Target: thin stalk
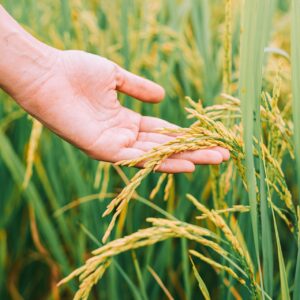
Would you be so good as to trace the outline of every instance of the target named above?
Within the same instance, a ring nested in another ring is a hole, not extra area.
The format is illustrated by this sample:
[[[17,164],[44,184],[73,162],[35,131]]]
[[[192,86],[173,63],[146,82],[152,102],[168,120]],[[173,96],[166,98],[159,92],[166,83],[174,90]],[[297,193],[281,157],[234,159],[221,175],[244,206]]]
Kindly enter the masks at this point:
[[[284,260],[281,246],[280,241],[275,215],[273,209],[272,212],[273,218],[275,233],[277,247],[278,257],[279,269],[280,277],[281,295],[281,299],[288,300],[290,299],[290,296],[288,283],[286,270]]]

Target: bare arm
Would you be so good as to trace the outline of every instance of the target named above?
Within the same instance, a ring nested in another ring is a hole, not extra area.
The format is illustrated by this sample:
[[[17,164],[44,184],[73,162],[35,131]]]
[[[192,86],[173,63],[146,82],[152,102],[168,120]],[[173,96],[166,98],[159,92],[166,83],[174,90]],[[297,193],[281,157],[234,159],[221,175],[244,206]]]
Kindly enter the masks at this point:
[[[6,12],[4,8],[0,4],[0,71],[0,84],[2,88],[10,94],[15,95],[24,90],[36,80],[36,78],[40,76],[41,70],[47,71],[51,66],[55,57],[54,49],[40,42],[29,34]]]

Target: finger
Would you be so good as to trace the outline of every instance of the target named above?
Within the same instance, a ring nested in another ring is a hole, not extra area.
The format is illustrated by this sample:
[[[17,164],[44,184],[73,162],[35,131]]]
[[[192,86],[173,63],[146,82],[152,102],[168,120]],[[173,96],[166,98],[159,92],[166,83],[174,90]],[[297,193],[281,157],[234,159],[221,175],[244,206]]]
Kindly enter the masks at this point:
[[[173,128],[175,129],[179,127],[176,125],[161,119],[153,117],[142,117],[140,125],[140,131],[141,131],[138,137],[138,140],[143,141],[160,143],[165,143],[170,141],[177,135],[172,135],[161,134],[153,132],[154,131],[160,128]],[[221,147],[214,147],[209,149],[220,153],[223,158],[224,162],[225,161],[229,160],[230,156],[230,154],[229,150]]]
[[[188,151],[172,155],[168,158],[173,159],[187,160],[195,164],[211,164],[216,165],[221,163],[225,160],[222,154],[218,150],[214,149],[215,150],[209,149],[202,149],[204,150]],[[144,142],[136,141],[138,142],[134,143],[133,148],[136,148],[144,151],[147,152],[160,145],[161,144],[150,142]]]
[[[160,172],[173,173],[190,173],[194,171],[195,167],[193,163],[187,160],[179,159],[165,159],[160,166],[160,167],[156,170]],[[142,150],[134,148],[126,148],[121,151],[117,157],[116,161],[127,160],[132,160],[137,158],[146,153]],[[138,164],[135,166],[141,168],[144,166],[145,162],[143,162]]]
[[[141,119],[140,127],[140,131],[143,132],[153,132],[158,129],[166,128],[175,129],[179,128],[178,126],[167,121],[163,120],[159,118],[153,117],[143,116]]]
[[[118,66],[117,81],[117,90],[142,101],[156,103],[161,101],[165,97],[165,92],[163,88],[159,85],[151,81],[141,77],[133,74],[125,70]]]
[[[174,174],[175,173],[191,173],[195,171],[195,165],[191,162],[187,160],[179,159],[167,159],[163,161],[163,162],[157,170],[159,172],[170,173]]]
[[[224,161],[228,161],[230,158],[230,153],[228,149],[220,147],[214,147],[212,148],[211,149],[211,150],[219,152],[222,156]]]
[[[223,162],[223,156],[218,151],[209,149],[202,149],[204,150],[188,151],[181,153],[175,154],[171,156],[172,158],[189,160],[195,164],[199,164],[203,165],[208,164],[215,165],[219,164]]]

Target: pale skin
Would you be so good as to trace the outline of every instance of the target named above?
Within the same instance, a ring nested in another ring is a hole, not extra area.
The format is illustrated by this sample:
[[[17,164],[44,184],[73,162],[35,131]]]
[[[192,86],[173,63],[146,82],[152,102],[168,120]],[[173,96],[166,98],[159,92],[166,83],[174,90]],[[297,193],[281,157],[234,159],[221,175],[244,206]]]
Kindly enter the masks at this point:
[[[64,51],[53,48],[37,40],[24,30],[0,5],[0,87],[5,91],[22,107],[60,137],[79,148],[91,157],[98,160],[112,162],[136,158],[158,145],[167,142],[175,137],[158,133],[156,129],[177,126],[164,120],[153,117],[143,116],[121,105],[118,99],[118,92],[124,93],[141,101],[151,103],[157,103],[164,99],[165,93],[164,89],[156,83],[130,73],[108,59],[81,51],[72,50]],[[229,159],[229,150],[218,147],[173,155],[160,166],[159,171],[168,173],[193,172],[196,164],[219,164]]]

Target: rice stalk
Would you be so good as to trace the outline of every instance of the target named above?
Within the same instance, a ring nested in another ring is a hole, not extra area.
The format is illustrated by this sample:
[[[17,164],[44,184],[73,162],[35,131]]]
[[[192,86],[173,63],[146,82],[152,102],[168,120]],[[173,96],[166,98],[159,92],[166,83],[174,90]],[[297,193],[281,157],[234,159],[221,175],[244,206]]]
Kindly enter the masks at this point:
[[[103,169],[103,165],[104,166],[102,162],[99,162],[97,168],[95,175],[94,184],[94,188],[99,188],[102,176]]]
[[[202,245],[211,249],[221,256],[228,256],[227,251],[222,248],[219,244],[207,238],[215,238],[215,235],[210,231],[204,228],[179,221],[175,221],[164,219],[150,218],[146,220],[152,224],[152,227],[140,230],[128,236],[110,242],[92,252],[93,256],[86,261],[85,265],[79,268],[74,271],[60,282],[59,285],[64,284],[76,277],[78,277],[81,283],[79,288],[75,296],[75,299],[87,299],[92,287],[103,275],[110,262],[112,257],[124,252],[151,245],[170,238],[185,238],[189,240],[194,241]]]
[[[228,267],[220,264],[208,257],[207,257],[200,253],[194,250],[189,250],[189,253],[194,256],[198,258],[207,263],[213,267],[219,270],[223,270],[224,271],[230,275],[240,283],[243,285],[247,284],[246,283],[246,281],[238,276],[235,271]]]
[[[43,126],[38,120],[34,119],[33,120],[32,130],[31,132],[28,149],[26,160],[26,167],[24,179],[22,186],[22,189],[26,189],[28,185],[32,175],[33,166],[35,157],[39,142],[42,132]]]
[[[235,250],[236,251],[242,256],[240,257],[245,257],[244,251],[243,250],[235,236],[232,232],[231,230],[220,215],[214,212],[213,210],[211,211],[208,209],[202,204],[194,197],[188,193],[187,197],[194,205],[197,209],[206,215],[208,219],[214,223],[216,227],[220,228],[223,232],[226,238],[231,244]]]
[[[188,113],[188,118],[193,118],[197,120],[188,128],[170,129],[160,130],[164,133],[181,134],[169,142],[154,148],[152,150],[136,159],[128,161],[120,161],[118,165],[134,166],[144,162],[144,169],[140,170],[130,181],[128,185],[123,190],[108,206],[103,216],[109,215],[114,209],[115,212],[102,241],[106,241],[111,232],[120,213],[127,205],[135,191],[143,180],[153,171],[155,171],[165,159],[176,153],[201,149],[217,146],[221,146],[230,150],[232,159],[236,166],[246,189],[248,190],[248,185],[246,181],[246,169],[244,163],[245,158],[244,147],[242,136],[243,131],[241,125],[234,125],[233,128],[226,128],[220,120],[221,115],[213,115],[215,111],[223,110],[226,105],[232,108],[231,110],[234,114],[239,111],[239,100],[232,97],[227,97],[229,103],[222,105],[215,105],[207,108],[203,108],[200,102],[196,103],[189,99],[188,100],[193,108],[185,108]],[[290,192],[287,187],[281,167],[279,162],[269,153],[269,149],[262,143],[260,147],[267,162],[267,167],[268,177],[272,179],[272,187],[277,193],[291,211],[295,214]],[[289,131],[289,129],[284,121],[280,119],[283,122],[276,122],[278,129],[284,132]],[[262,116],[266,114],[266,110],[262,110]],[[286,140],[280,144],[286,144],[290,140]],[[254,156],[258,155],[256,150],[254,150]],[[254,144],[258,144],[254,138]],[[268,113],[275,118],[274,114]],[[276,114],[280,114],[276,109]],[[259,178],[259,174],[254,174]],[[222,195],[227,193],[223,191]],[[210,113],[210,117],[206,116]],[[217,201],[220,203],[221,199]]]
[[[194,197],[188,194],[187,197],[194,205],[197,209],[203,213],[215,226],[221,230],[237,255],[248,275],[251,281],[251,286],[253,294],[256,295],[256,286],[255,282],[253,266],[248,252],[245,252],[243,248],[237,238],[221,216],[213,210],[209,210]]]
[[[169,291],[157,273],[149,266],[147,266],[148,271],[152,274],[153,277],[159,285],[164,292],[164,293],[166,296],[168,300],[174,300],[174,298]]]
[[[172,188],[174,184],[174,176],[173,174],[169,174],[167,178],[167,183],[164,190],[164,199],[166,202],[169,198],[171,191]]]
[[[131,253],[132,258],[134,267],[136,272],[138,281],[142,296],[144,300],[148,300],[149,299],[147,295],[146,288],[142,277],[140,265],[137,258],[136,254],[134,250],[132,250]]]
[[[149,197],[150,199],[154,199],[155,197],[159,191],[161,187],[161,186],[166,178],[167,178],[168,175],[165,173],[164,173],[160,175],[159,180],[158,180],[156,185],[152,191],[151,192]]]
[[[24,11],[22,1],[4,0],[3,4],[23,23],[39,25],[39,33],[44,40],[61,49],[79,47],[93,53],[98,53],[113,60],[120,65],[128,64],[132,72],[154,79],[167,88],[168,99],[159,106],[145,108],[144,112],[167,118],[174,122],[181,122],[180,110],[173,103],[187,94],[196,97],[200,96],[210,103],[215,102],[215,97],[222,87],[221,77],[228,54],[232,51],[231,74],[223,76],[230,86],[230,91],[223,82],[224,91],[235,94],[240,76],[240,63],[238,47],[239,37],[239,13],[230,25],[229,3],[237,12],[241,5],[241,1],[224,0],[221,5],[215,1],[182,1],[176,5],[171,1],[154,1],[147,3],[140,1],[105,1],[59,0],[34,3],[30,1]],[[79,234],[72,224],[77,218],[95,233],[99,231],[96,206],[103,207],[102,199],[118,196],[108,190],[116,189],[121,179],[127,185],[129,181],[117,165],[111,173],[106,167],[96,174],[94,189],[102,189],[94,196],[81,197],[95,193],[92,186],[90,170],[97,165],[81,156],[75,149],[60,148],[61,142],[51,135],[47,138],[48,145],[42,149],[43,166],[39,160],[34,160],[38,176],[30,179],[30,183],[20,198],[17,186],[21,186],[24,178],[23,151],[26,141],[20,137],[25,135],[26,121],[10,99],[2,95],[0,128],[2,132],[1,145],[1,171],[4,190],[2,225],[16,228],[22,207],[20,199],[25,199],[33,204],[42,240],[65,273],[87,253],[89,245],[85,235]],[[266,184],[271,195],[266,202],[260,186],[256,188],[259,216],[262,220],[263,210],[270,212],[272,208],[275,214],[294,234],[299,240],[299,214],[295,214],[297,198],[292,199],[291,194],[296,196],[293,161],[286,154],[294,155],[293,133],[299,128],[291,120],[292,111],[290,97],[290,65],[286,59],[276,70],[280,56],[288,57],[289,42],[288,29],[290,21],[286,6],[288,1],[270,1],[266,12],[256,8],[257,22],[252,19],[251,28],[257,39],[267,40],[267,32],[261,24],[270,21],[273,7],[277,5],[272,43],[265,53],[270,53],[264,79],[264,93],[256,98],[257,102],[261,101],[260,112],[263,141],[257,134],[253,140],[254,148],[254,160],[265,159],[264,168],[256,164],[255,176],[258,183]],[[249,220],[247,213],[229,212],[236,205],[249,205],[244,198],[249,188],[246,176],[245,157],[240,101],[234,97],[225,95],[226,102],[204,108],[199,101],[191,109],[215,122],[222,122],[241,142],[241,153],[226,165],[222,165],[217,174],[219,182],[215,189],[216,195],[213,210],[224,219],[246,253],[253,253],[251,236],[242,235]],[[293,253],[297,250],[293,238],[286,237],[287,246],[282,249],[291,291],[297,300],[299,285],[299,259],[296,265],[294,255],[286,255],[288,250]],[[237,284],[223,272],[216,272],[228,291],[221,289],[210,280],[205,280],[213,296],[217,295],[225,299],[232,296],[236,299],[247,298],[244,287]],[[181,212],[183,221],[193,216],[189,203],[185,199],[185,190],[178,187],[171,186],[168,208],[173,207],[174,216]],[[180,299],[188,296],[192,299],[197,297],[190,277],[192,273],[183,260],[185,294],[180,290],[182,281],[181,272],[172,273],[172,281]],[[212,185],[207,179],[189,177],[192,186],[205,187],[197,199],[210,205]],[[105,283],[108,287],[108,292],[98,289],[92,297],[100,298],[119,289],[127,279],[111,275]],[[135,191],[131,198],[172,220],[176,219],[154,203],[142,197]],[[294,0],[292,11],[294,30],[292,48],[298,48],[298,4]],[[77,208],[55,219],[48,218],[46,214],[65,206],[68,199],[78,199],[66,209]],[[16,259],[27,262],[25,251],[28,239],[20,239],[16,244]],[[40,292],[33,289],[34,282],[27,282],[21,275],[19,279],[20,286],[26,285],[24,297],[33,297]],[[169,267],[164,255],[155,252],[154,259],[161,270]],[[262,265],[263,272],[272,279],[275,291],[279,291],[280,278],[273,276],[267,267]],[[128,218],[125,225],[128,230],[140,225],[141,217]],[[6,259],[0,267],[0,277],[4,278],[10,270],[10,260]],[[251,70],[260,64],[258,60],[244,71],[248,72],[250,81],[259,79]],[[209,239],[217,243],[224,242],[228,254],[236,256],[227,241]],[[121,220],[118,224],[122,227],[128,205],[124,205],[119,216]],[[291,67],[298,73],[299,55],[292,51],[292,57],[298,61]],[[161,196],[167,197],[166,178],[161,187]],[[194,127],[204,127],[208,124],[200,117]],[[219,235],[225,235],[209,221],[208,226]],[[143,279],[148,287],[153,280],[145,272]],[[77,158],[72,162],[78,165],[76,175],[69,155]],[[158,298],[155,289],[147,289],[153,298]],[[262,241],[267,241],[262,235],[263,223],[258,224]],[[120,28],[127,35],[123,40],[119,39]],[[146,259],[153,255],[152,247],[146,252]],[[293,76],[293,84],[296,88],[299,76]],[[140,290],[135,286],[137,293],[136,299],[141,299]],[[205,128],[207,136],[216,131]],[[22,225],[27,223],[26,216],[22,214]],[[232,49],[227,48],[230,33]],[[141,105],[126,105],[139,110]],[[261,258],[271,256],[274,248]],[[130,266],[130,258],[121,262]],[[281,233],[290,233],[284,228],[280,227]],[[59,28],[52,25],[60,19]],[[170,202],[176,197],[177,207]],[[7,244],[11,243],[12,237],[7,236]],[[142,195],[145,185],[137,191]],[[261,53],[254,53],[255,58],[260,58]],[[264,279],[264,290],[269,290]],[[75,175],[67,177],[68,171]],[[175,256],[169,256],[171,261],[175,260]],[[239,275],[238,269],[230,265]],[[184,252],[186,248],[182,246],[180,250]],[[230,294],[231,289],[235,289],[235,293]],[[179,134],[186,134],[183,129]],[[46,273],[41,276],[46,280]],[[211,11],[213,18],[208,17]],[[272,91],[273,77],[275,81]],[[258,285],[260,279],[255,278]],[[61,165],[65,165],[61,172]],[[131,294],[124,296],[130,298]]]
[[[228,93],[229,95],[231,92],[232,62],[232,0],[226,0],[225,7],[225,20],[224,41],[224,51],[223,82],[223,86],[224,92]]]
[[[233,207],[225,208],[226,209],[214,210],[215,215],[216,214],[224,214],[236,212],[242,213],[249,212],[250,208],[249,206],[239,205],[234,205]],[[201,213],[203,214],[201,216],[197,216],[196,219],[200,220],[209,218],[207,217],[209,216],[205,213]]]
[[[208,291],[207,287],[204,281],[200,275],[192,259],[192,257],[190,257],[190,259],[192,264],[192,268],[195,276],[198,282],[199,287],[205,300],[211,300],[211,298]]]

